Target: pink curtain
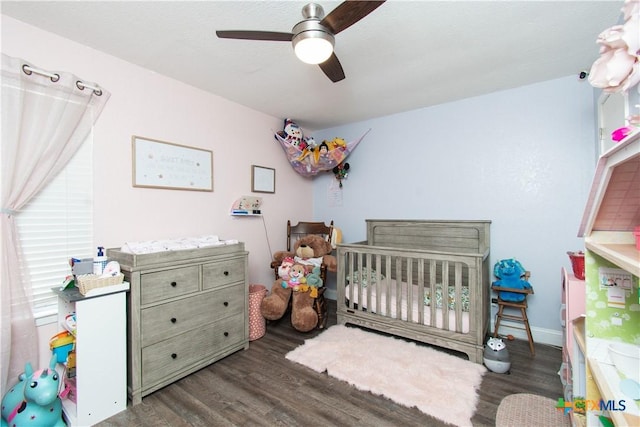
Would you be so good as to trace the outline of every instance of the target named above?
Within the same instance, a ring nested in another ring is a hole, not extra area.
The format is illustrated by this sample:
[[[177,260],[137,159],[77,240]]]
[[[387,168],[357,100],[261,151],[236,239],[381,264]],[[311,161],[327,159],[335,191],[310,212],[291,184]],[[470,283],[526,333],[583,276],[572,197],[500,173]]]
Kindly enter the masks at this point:
[[[20,265],[22,254],[15,218],[23,207],[63,169],[87,137],[110,95],[93,83],[86,82],[69,73],[47,72],[51,77],[32,70],[39,68],[21,59],[2,54],[2,138],[0,144],[0,342],[1,358],[0,362],[2,394],[17,380],[17,375],[23,371],[26,361],[38,366],[38,341],[32,308],[29,278],[22,275]]]

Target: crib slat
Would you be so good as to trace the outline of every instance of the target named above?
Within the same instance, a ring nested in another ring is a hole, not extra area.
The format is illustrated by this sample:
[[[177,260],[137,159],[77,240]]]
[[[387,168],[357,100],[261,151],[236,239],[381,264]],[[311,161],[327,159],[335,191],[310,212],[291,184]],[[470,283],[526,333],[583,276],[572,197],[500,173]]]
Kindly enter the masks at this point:
[[[449,291],[449,261],[442,261],[442,307],[443,325],[443,329],[448,330],[449,328],[449,303],[448,299]]]
[[[406,319],[410,322],[414,322],[413,315],[413,304],[415,296],[414,297],[413,276],[413,258],[407,257],[406,260],[406,281],[402,281],[406,284],[407,291],[407,295],[405,307],[406,313]]]
[[[380,312],[381,296],[383,294],[379,293],[382,291],[384,285],[381,279],[381,255],[376,253],[375,262],[375,266],[374,268],[376,272],[376,289],[378,292],[376,300],[376,312]]]
[[[359,253],[357,266],[360,273],[360,280],[358,280],[358,310],[363,311],[368,310],[364,307],[370,307],[370,305],[367,305],[366,298],[364,297],[364,293],[370,294],[365,284],[369,285],[371,282],[368,281],[368,276],[362,274],[365,272],[365,263],[363,257],[369,255],[367,254]]]
[[[361,269],[360,271],[365,271],[366,277],[367,288],[366,289],[366,307],[372,307],[371,302],[373,290],[376,285],[375,285],[371,275],[372,271],[371,270],[371,265],[372,253],[366,253],[366,266],[363,270]]]
[[[395,274],[396,280],[395,284],[396,290],[396,318],[401,319],[402,317],[402,297],[401,299],[403,283],[402,266],[402,257],[398,256],[399,257],[395,257]]]
[[[429,282],[430,286],[430,306],[429,304],[431,324],[435,325],[437,321],[436,293],[437,275],[437,263],[435,259],[430,259],[430,278]]]
[[[424,295],[425,291],[424,284],[424,277],[425,273],[424,268],[424,259],[419,257],[418,262],[418,297],[417,295],[418,301],[418,324],[425,324],[424,313]]]
[[[455,307],[455,327],[456,332],[462,332],[462,281],[462,264],[458,262],[454,263],[455,271]]]
[[[348,270],[347,277],[353,277],[354,267],[353,265],[354,261],[354,253],[348,252],[346,257],[348,260]],[[354,296],[354,287],[352,283],[349,287],[349,295],[347,296],[348,300],[348,308],[353,309],[355,305]]]

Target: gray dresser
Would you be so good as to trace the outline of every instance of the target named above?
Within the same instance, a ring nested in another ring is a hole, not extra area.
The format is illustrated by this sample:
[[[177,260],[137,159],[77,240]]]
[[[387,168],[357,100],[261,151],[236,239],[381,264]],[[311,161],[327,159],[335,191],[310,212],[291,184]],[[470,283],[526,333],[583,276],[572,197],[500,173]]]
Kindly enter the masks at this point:
[[[140,403],[143,397],[240,349],[247,349],[249,344],[248,307],[248,281],[247,268],[248,256],[243,243],[230,245],[136,255],[113,249],[106,250],[108,258],[119,262],[126,281],[130,282],[131,288],[127,300],[128,326],[128,393],[134,405]]]

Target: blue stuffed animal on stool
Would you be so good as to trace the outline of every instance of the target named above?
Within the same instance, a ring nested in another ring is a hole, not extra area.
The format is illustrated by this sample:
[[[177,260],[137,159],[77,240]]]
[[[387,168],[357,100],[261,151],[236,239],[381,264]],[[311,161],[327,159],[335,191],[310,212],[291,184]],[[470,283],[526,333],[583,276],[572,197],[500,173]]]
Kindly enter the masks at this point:
[[[494,267],[494,274],[499,280],[493,282],[493,286],[523,290],[532,288],[531,284],[526,280],[524,279],[526,271],[520,263],[520,262],[512,258],[510,259],[504,259],[496,263]],[[501,300],[513,302],[520,302],[524,300],[526,296],[526,294],[504,291],[500,291],[499,294]]]
[[[60,378],[55,369],[57,356],[53,355],[48,368],[41,369],[34,372],[30,363],[26,362],[25,372],[19,376],[19,382],[9,389],[1,401],[1,426],[31,426],[62,427],[67,426],[62,418],[62,403],[58,395],[60,382]]]

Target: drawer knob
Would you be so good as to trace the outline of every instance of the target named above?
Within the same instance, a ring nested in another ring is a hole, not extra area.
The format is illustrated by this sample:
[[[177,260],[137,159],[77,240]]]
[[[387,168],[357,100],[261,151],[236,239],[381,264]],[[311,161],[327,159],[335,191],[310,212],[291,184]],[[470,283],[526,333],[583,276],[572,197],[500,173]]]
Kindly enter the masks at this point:
[[[174,323],[174,325],[177,321],[178,320],[174,317],[170,319],[171,323]]]
[[[226,308],[229,304],[226,300],[223,304]]]
[[[171,282],[171,286],[173,287],[176,287],[177,286],[177,282],[173,281],[175,282]]]
[[[228,271],[224,271],[223,273],[226,277],[227,275],[228,277],[229,273]]]
[[[229,333],[228,332],[224,332],[224,336],[227,337],[229,336]]]
[[[177,358],[177,354],[176,353],[172,353],[171,355],[172,359],[176,359]]]

